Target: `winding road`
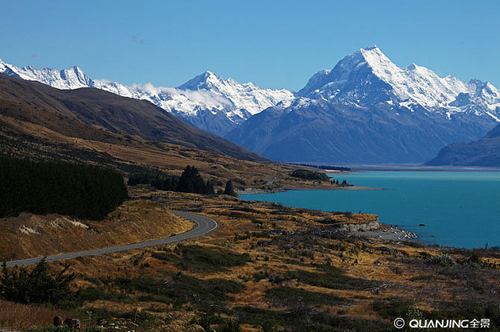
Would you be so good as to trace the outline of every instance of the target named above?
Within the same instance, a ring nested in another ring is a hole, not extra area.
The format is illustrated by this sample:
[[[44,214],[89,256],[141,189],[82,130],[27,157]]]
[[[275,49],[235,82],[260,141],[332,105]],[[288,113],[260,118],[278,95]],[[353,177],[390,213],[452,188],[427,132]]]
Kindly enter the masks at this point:
[[[138,249],[174,243],[202,236],[207,234],[217,228],[218,224],[213,220],[207,217],[184,211],[173,211],[174,214],[180,217],[194,222],[197,225],[189,231],[179,234],[163,238],[136,243],[114,246],[88,250],[67,253],[63,253],[46,257],[47,262],[51,262],[77,258],[81,257],[98,256]],[[30,258],[17,260],[7,261],[7,267],[34,265],[41,261],[44,257],[38,257],[34,258]]]

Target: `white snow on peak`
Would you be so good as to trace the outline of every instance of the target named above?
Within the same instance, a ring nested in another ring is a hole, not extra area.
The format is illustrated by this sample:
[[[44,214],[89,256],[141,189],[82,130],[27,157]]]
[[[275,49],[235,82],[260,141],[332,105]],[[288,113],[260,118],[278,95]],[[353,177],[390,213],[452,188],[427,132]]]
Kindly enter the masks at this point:
[[[500,116],[500,93],[491,83],[487,83],[476,80],[466,83],[452,76],[441,77],[433,71],[427,68],[413,63],[406,68],[401,68],[395,64],[377,47],[370,47],[361,49],[341,59],[332,70],[326,70],[318,72],[312,76],[304,88],[297,92],[297,96],[325,102],[341,103],[348,106],[371,106],[382,102],[393,108],[402,107],[412,111],[423,108],[428,111],[435,111],[447,113],[450,119],[453,113],[460,112],[472,112],[479,115],[487,115],[494,118]]]
[[[480,106],[488,109],[490,115],[495,118],[500,122],[499,118],[500,116],[500,91],[489,82],[484,82],[474,79],[469,82],[469,86],[470,90],[467,94],[463,94],[458,97],[455,105],[461,106],[472,107],[469,105]]]
[[[251,83],[245,83],[241,84],[232,79],[223,80],[211,71],[207,71],[195,77],[177,88],[163,87],[157,87],[149,83],[141,84],[126,85],[108,80],[92,80],[77,66],[62,70],[50,69],[51,68],[36,69],[30,66],[21,68],[8,64],[0,60],[0,72],[28,80],[38,81],[59,89],[73,89],[85,87],[94,87],[127,97],[146,100],[168,111],[182,114],[186,116],[196,116],[200,112],[223,113],[230,121],[238,123],[246,119],[250,116],[282,102],[290,103],[294,96],[289,90],[279,89],[262,89]]]
[[[59,70],[48,68],[36,69],[31,66],[23,67],[17,67],[6,63],[0,60],[0,71],[9,75],[18,77],[27,80],[37,81],[59,89],[74,89],[92,86],[92,81],[79,67],[75,66],[63,70]]]
[[[168,111],[179,112],[193,117],[201,111],[209,111],[213,113],[223,112],[231,119],[244,120],[250,116],[281,102],[290,102],[293,98],[293,94],[287,90],[262,89],[251,83],[241,84],[231,79],[223,80],[213,73],[207,71],[182,85],[177,88],[161,87],[156,87],[150,84],[126,86],[118,83],[104,80],[96,80],[93,86],[113,93],[133,98],[148,100]]]
[[[409,99],[425,107],[436,107],[445,106],[454,100],[459,93],[468,92],[468,86],[457,78],[451,76],[441,77],[428,68],[412,64],[405,69],[401,68],[396,65],[377,47],[362,49],[359,51],[376,76],[391,86],[398,97],[402,100]]]
[[[199,75],[182,85],[178,87],[178,90],[187,91],[185,90],[206,91],[210,91],[214,94],[227,100],[237,109],[245,110],[252,114],[256,114],[265,109],[284,101],[290,102],[293,98],[293,94],[289,91],[284,89],[263,89],[258,87],[252,83],[239,83],[231,78],[227,79],[222,79],[212,72],[208,71]]]

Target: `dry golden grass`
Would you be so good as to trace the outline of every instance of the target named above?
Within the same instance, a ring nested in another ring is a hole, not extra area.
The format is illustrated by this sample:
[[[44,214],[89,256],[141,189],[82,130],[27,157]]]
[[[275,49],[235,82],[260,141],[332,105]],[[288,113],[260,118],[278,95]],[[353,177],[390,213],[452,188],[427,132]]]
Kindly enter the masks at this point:
[[[82,152],[94,152],[109,159],[110,165],[117,163],[139,166],[155,167],[172,174],[180,174],[187,165],[193,165],[197,167],[205,178],[214,180],[218,188],[222,188],[228,179],[232,179],[238,189],[279,190],[286,188],[311,188],[334,189],[339,188],[326,182],[321,183],[306,181],[289,176],[292,170],[298,168],[293,166],[272,163],[241,160],[202,150],[164,143],[152,143],[136,136],[124,136],[116,133],[106,132],[107,138],[94,140],[64,135],[60,133],[42,126],[7,116],[1,116],[0,121],[19,132],[52,143],[43,149],[56,149],[55,143],[64,145],[73,148],[76,155]],[[104,160],[100,159],[99,163],[104,164]],[[28,152],[22,150],[23,155]]]
[[[13,217],[0,219],[0,232],[1,236],[0,247],[0,259],[25,258],[104,247],[112,245],[131,243],[164,237],[184,232],[194,227],[192,223],[174,215],[164,205],[146,200],[131,200],[125,202],[103,220],[99,221],[82,220],[58,215],[52,215],[42,216],[24,213],[17,217]]]
[[[12,330],[20,330],[25,331],[31,329],[48,326],[51,326],[54,316],[73,317],[69,313],[62,310],[39,305],[27,305],[14,303],[6,301],[0,300],[0,330],[4,328]]]
[[[167,296],[169,287],[176,291],[176,283],[188,282],[192,278],[201,284],[188,292],[202,292],[215,280],[234,282],[244,286],[240,291],[227,293],[227,298],[215,306],[227,318],[230,311],[238,318],[241,306],[279,315],[301,310],[307,315],[311,313],[333,316],[347,321],[391,323],[374,308],[374,303],[382,301],[407,301],[420,310],[428,312],[442,310],[446,302],[459,304],[474,301],[493,301],[500,290],[498,283],[500,260],[499,255],[482,253],[482,262],[492,263],[491,267],[470,267],[465,263],[457,263],[457,271],[427,263],[423,256],[451,255],[457,262],[465,262],[472,253],[372,239],[322,237],[321,232],[330,229],[331,225],[317,222],[323,220],[335,220],[337,224],[374,222],[374,215],[333,213],[287,208],[267,203],[243,202],[231,197],[213,197],[167,192],[151,192],[145,189],[133,189],[130,194],[144,204],[149,198],[164,209],[183,209],[195,211],[215,219],[219,224],[219,228],[207,236],[180,244],[99,257],[83,258],[71,261],[72,267],[80,276],[74,287],[80,289],[95,287],[105,294],[115,294],[112,298],[89,300],[83,305],[83,310],[100,308],[119,313],[139,312],[161,319],[149,330],[197,329],[196,320],[211,306],[203,303],[210,300],[210,296],[192,301],[175,303],[176,296],[182,296],[182,288]],[[191,245],[205,253],[225,251],[238,255],[248,255],[248,261],[234,266],[202,263],[194,268],[182,250]],[[144,285],[153,282],[161,282],[157,291],[123,289],[117,284],[96,282],[100,280],[117,280],[123,278],[130,280],[143,280]],[[270,290],[288,289],[302,296],[314,296],[301,308],[296,297],[280,300],[269,297]],[[242,321],[243,331],[258,331],[263,321]],[[124,217],[134,213],[134,208],[122,212]],[[287,324],[287,320],[277,317],[279,324]],[[184,276],[177,282],[174,276],[179,273]]]

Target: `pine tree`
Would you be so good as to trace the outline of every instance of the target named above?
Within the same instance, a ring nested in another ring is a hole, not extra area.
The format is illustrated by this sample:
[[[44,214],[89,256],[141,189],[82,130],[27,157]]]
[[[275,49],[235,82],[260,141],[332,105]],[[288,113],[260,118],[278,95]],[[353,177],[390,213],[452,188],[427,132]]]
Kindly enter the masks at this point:
[[[231,179],[226,182],[224,193],[225,195],[229,195],[237,197],[238,196],[234,189],[234,187]]]
[[[0,217],[14,215],[25,211],[39,214],[56,213],[64,214],[82,218],[101,219],[123,202],[127,197],[127,190],[122,176],[113,170],[80,164],[63,162],[33,161],[0,155],[0,207]]]
[[[215,190],[213,181],[209,180],[207,180],[207,182],[206,186],[207,190],[206,194],[210,195],[214,195],[215,194]]]

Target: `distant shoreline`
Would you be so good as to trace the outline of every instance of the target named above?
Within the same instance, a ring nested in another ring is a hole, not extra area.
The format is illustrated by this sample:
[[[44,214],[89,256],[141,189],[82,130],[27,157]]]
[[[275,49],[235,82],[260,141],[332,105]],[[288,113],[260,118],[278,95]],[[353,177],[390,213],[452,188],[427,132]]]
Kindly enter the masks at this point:
[[[496,167],[465,166],[437,166],[415,165],[350,165],[351,171],[349,172],[366,171],[410,171],[433,172],[500,172],[500,168]],[[336,173],[336,171],[331,171],[325,170],[325,172],[330,173]]]
[[[385,190],[382,188],[377,188],[362,186],[343,186],[345,187],[339,186],[334,187],[314,186],[289,186],[281,188],[273,189],[269,189],[248,188],[244,190],[236,192],[240,195],[251,194],[269,194],[290,191],[294,190],[295,191],[303,191],[320,190],[324,190],[328,191],[333,190],[344,190],[348,191],[367,190]]]

